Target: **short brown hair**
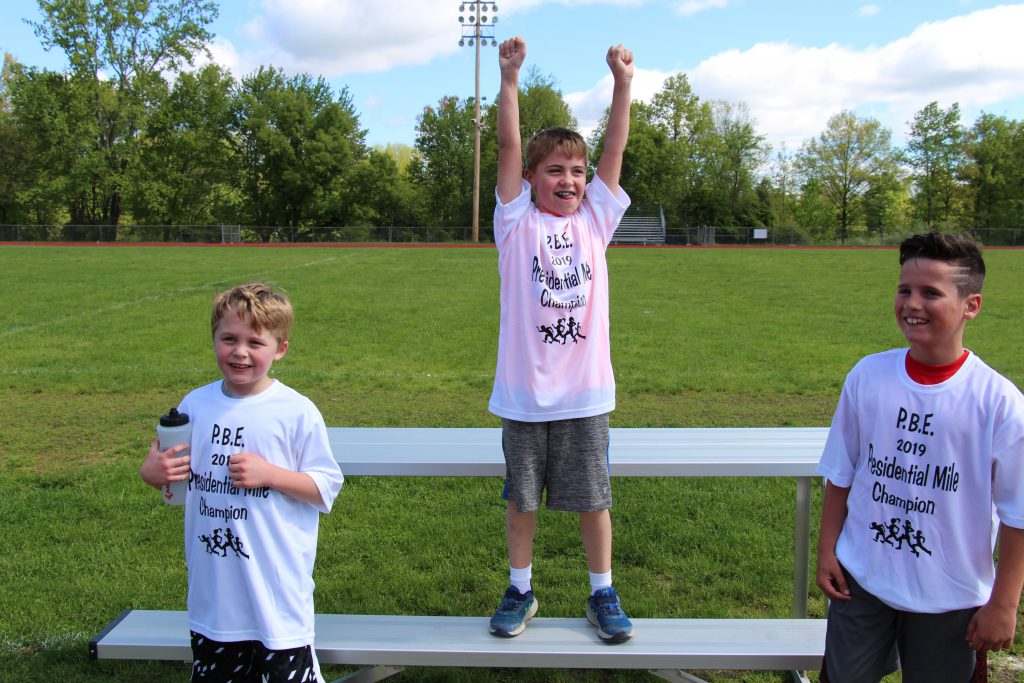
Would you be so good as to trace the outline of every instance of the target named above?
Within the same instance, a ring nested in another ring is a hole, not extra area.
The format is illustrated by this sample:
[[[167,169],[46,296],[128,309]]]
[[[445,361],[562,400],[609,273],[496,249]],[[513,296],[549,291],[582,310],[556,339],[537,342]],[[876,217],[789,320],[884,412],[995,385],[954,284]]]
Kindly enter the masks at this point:
[[[285,294],[275,292],[271,286],[256,281],[238,286],[217,295],[214,299],[211,320],[211,331],[215,334],[219,322],[232,311],[241,319],[248,317],[254,330],[258,333],[265,329],[271,332],[281,345],[288,340],[291,326],[294,318],[294,312],[290,302]]]
[[[578,132],[562,127],[550,127],[542,130],[535,134],[528,143],[525,151],[526,169],[532,172],[542,160],[557,149],[572,158],[578,157],[586,161],[588,152],[585,140]]]
[[[984,262],[977,243],[968,236],[931,232],[926,234],[918,234],[905,239],[900,245],[900,266],[914,258],[926,258],[945,262],[964,270],[964,276],[956,279],[957,289],[961,298],[981,292],[986,271]]]

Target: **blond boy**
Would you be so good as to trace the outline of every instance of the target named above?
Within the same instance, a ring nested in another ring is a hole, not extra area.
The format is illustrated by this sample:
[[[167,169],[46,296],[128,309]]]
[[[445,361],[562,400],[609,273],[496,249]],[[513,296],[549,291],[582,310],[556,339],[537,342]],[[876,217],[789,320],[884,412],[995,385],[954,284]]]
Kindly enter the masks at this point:
[[[171,481],[190,480],[185,507],[185,554],[188,571],[188,608],[193,656],[192,682],[316,682],[322,680],[314,649],[313,565],[316,551],[319,514],[329,512],[344,479],[333,456],[322,417],[311,401],[268,375],[273,363],[285,357],[294,310],[285,296],[260,283],[247,283],[218,295],[214,302],[212,316],[213,347],[222,379],[189,392],[178,407],[192,419],[191,457],[175,457],[185,446],[160,451],[154,440],[139,473],[145,482],[158,488]]]

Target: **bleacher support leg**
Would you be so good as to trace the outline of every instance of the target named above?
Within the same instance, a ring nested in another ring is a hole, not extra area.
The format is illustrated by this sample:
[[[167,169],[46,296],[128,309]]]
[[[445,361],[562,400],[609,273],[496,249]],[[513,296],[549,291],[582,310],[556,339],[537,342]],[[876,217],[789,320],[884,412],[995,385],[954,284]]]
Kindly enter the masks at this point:
[[[811,492],[811,479],[807,477],[797,477],[796,506],[795,541],[795,558],[793,596],[793,618],[807,618],[808,599],[810,524]],[[810,683],[804,671],[791,671],[795,683]]]

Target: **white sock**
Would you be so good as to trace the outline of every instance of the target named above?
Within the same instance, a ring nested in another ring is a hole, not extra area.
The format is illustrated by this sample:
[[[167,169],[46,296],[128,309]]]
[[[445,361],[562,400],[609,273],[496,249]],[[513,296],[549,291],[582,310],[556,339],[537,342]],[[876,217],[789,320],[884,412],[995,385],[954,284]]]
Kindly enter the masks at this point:
[[[523,568],[515,568],[510,566],[510,582],[512,586],[516,588],[519,592],[524,594],[532,589],[531,581],[532,577],[532,563]]]
[[[588,572],[591,587],[592,595],[602,588],[610,588],[612,585],[612,573],[610,570],[605,573],[600,573]]]

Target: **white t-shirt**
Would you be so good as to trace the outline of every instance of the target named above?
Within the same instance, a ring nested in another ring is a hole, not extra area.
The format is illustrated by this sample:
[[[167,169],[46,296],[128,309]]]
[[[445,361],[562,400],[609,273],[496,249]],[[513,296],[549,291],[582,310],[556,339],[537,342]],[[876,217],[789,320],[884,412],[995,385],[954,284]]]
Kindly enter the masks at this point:
[[[319,514],[329,512],[344,479],[333,456],[321,414],[310,400],[278,381],[253,397],[234,398],[224,395],[221,380],[189,392],[178,409],[188,414],[192,423],[191,456],[192,475],[186,501],[184,533],[188,581],[189,628],[212,639],[225,642],[256,640],[277,651],[314,643],[313,568],[317,544]],[[245,451],[258,454],[273,464],[310,475],[320,491],[321,505],[315,506],[269,489],[245,490],[232,485],[227,468],[229,456]]]
[[[847,516],[835,550],[840,562],[866,590],[896,609],[932,614],[982,605],[989,599],[994,579],[993,550],[1000,521],[1011,527],[1024,528],[1024,399],[1018,389],[972,353],[954,376],[936,385],[921,385],[910,379],[905,369],[907,349],[896,349],[863,358],[847,376],[817,472],[839,487],[850,487]]]
[[[607,413],[615,408],[615,385],[610,356],[608,300],[608,278],[605,251],[630,201],[624,190],[614,196],[597,175],[587,187],[584,201],[571,216],[558,216],[543,212],[531,201],[530,185],[523,180],[521,195],[505,206],[498,200],[494,220],[500,279],[500,318],[497,368],[488,410],[499,416],[522,421],[537,422],[586,417]]]

